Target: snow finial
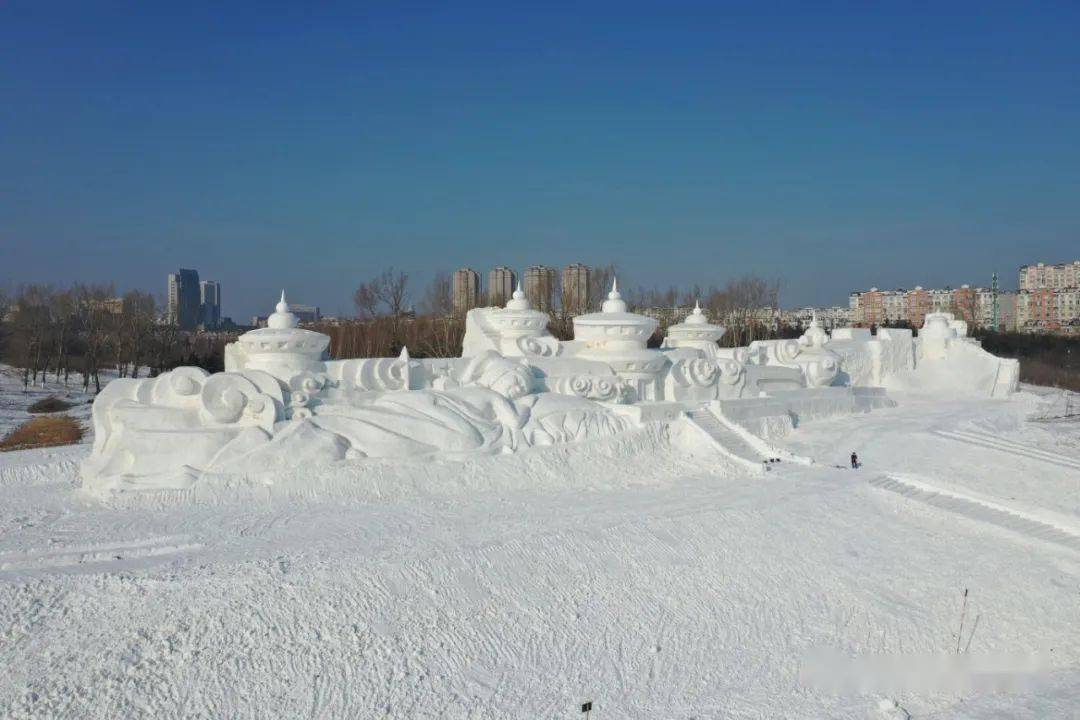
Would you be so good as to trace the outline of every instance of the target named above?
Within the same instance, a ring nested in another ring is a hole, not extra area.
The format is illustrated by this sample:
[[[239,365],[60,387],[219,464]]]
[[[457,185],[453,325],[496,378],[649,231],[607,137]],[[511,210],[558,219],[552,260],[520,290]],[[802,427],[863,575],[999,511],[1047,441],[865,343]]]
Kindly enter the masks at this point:
[[[685,318],[684,323],[687,325],[706,325],[708,322],[700,306],[699,300],[695,300],[695,305],[691,313]]]
[[[625,313],[627,310],[627,303],[622,299],[617,287],[617,278],[613,277],[612,289],[608,295],[608,299],[602,303],[602,312],[609,313]]]
[[[407,362],[410,358],[407,348],[408,347],[404,345],[399,355],[399,360]]]
[[[275,312],[268,317],[267,322],[268,327],[277,329],[290,328],[294,328],[298,326],[299,322],[298,318],[291,313],[287,303],[284,289],[283,288],[279,302],[275,305]]]
[[[506,303],[506,309],[522,311],[531,309],[530,304],[522,288],[521,280],[519,279],[517,283],[517,288],[512,294],[512,298]]]

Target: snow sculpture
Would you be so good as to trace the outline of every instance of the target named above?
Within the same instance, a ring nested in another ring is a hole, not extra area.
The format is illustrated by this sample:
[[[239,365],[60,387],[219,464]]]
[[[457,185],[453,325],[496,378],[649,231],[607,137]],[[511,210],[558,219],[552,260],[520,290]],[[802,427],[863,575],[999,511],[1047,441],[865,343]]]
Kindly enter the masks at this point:
[[[921,354],[922,359],[941,359],[946,356],[948,346],[951,340],[955,340],[958,336],[957,328],[952,325],[953,317],[952,313],[928,313],[924,319],[924,324],[919,334]]]
[[[549,318],[548,313],[532,310],[519,282],[505,308],[479,308],[470,310],[467,316],[466,333],[463,342],[462,357],[469,357],[492,349],[505,356],[553,357],[559,353],[559,343],[547,330]]]
[[[672,418],[705,402],[739,400],[739,413],[765,423],[769,412],[789,412],[790,407],[861,407],[848,387],[875,386],[936,392],[961,388],[1003,397],[1017,388],[1018,363],[992,356],[966,335],[966,325],[946,313],[930,313],[917,340],[909,330],[882,329],[874,338],[866,329],[837,329],[830,337],[814,319],[799,340],[755,341],[747,348],[718,348],[725,328],[709,323],[698,303],[684,322],[670,327],[659,351],[646,345],[658,326],[655,319],[630,312],[614,283],[600,311],[574,318],[575,340],[561,342],[547,333],[548,314],[532,310],[519,285],[505,308],[480,308],[467,314],[462,358],[413,359],[404,348],[398,357],[327,360],[329,337],[300,327],[283,294],[265,328],[249,331],[225,349],[226,372],[211,374],[197,368],[178,368],[153,379],[116,379],[96,398],[92,412],[96,441],[81,469],[85,485],[93,491],[188,488],[206,476],[240,475],[377,458],[456,457],[480,453],[504,453],[621,433],[647,418]]]
[[[227,348],[227,372],[210,375],[199,368],[179,368],[153,379],[113,381],[96,399],[93,410],[95,445],[81,472],[88,488],[98,491],[141,488],[166,489],[189,487],[207,474],[252,472],[367,458],[511,452],[536,445],[576,441],[623,432],[632,424],[631,416],[615,411],[610,403],[627,400],[630,388],[614,374],[585,388],[572,384],[563,395],[541,394],[537,376],[525,358],[508,358],[491,349],[465,358],[439,361],[438,367],[411,359],[404,348],[399,357],[327,361],[328,336],[300,328],[283,295],[265,329],[249,331]],[[511,323],[503,328],[513,334],[523,326]],[[512,308],[520,320],[522,308]]]
[[[695,302],[695,307],[683,323],[670,326],[661,347],[665,350],[672,363],[665,384],[666,397],[682,401],[696,400],[700,401],[737,396],[743,382],[748,354],[744,351],[739,355],[720,349],[717,344],[726,332],[726,328],[709,323],[702,310],[699,302]]]
[[[840,371],[840,361],[836,354],[825,348],[829,335],[818,325],[815,313],[806,332],[797,340],[753,341],[750,346],[751,351],[757,350],[760,363],[769,366],[777,366],[800,369],[807,387],[825,387],[833,384]]]
[[[697,300],[692,312],[682,323],[670,326],[661,348],[676,348],[687,347],[699,350],[709,359],[718,357],[719,348],[717,344],[726,332],[726,328],[709,323],[703,312]]]
[[[647,343],[658,325],[655,319],[629,312],[626,303],[618,291],[616,278],[600,312],[578,316],[573,319],[574,330],[573,353],[577,357],[595,360],[605,363],[632,388],[636,401],[663,399],[662,375],[669,363],[664,354],[647,348]]]

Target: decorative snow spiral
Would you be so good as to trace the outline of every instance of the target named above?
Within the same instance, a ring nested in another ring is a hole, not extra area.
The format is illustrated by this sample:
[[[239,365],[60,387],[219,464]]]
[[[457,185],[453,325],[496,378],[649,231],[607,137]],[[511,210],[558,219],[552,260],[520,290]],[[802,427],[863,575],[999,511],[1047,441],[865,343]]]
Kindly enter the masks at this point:
[[[560,352],[560,344],[558,340],[552,337],[521,337],[516,340],[516,344],[519,350],[526,356],[541,357],[554,357]]]
[[[571,395],[602,402],[625,403],[632,401],[633,397],[633,389],[622,380],[613,376],[575,375],[557,378],[553,387],[553,391],[560,394]]]
[[[147,400],[154,404],[170,405],[185,398],[191,398],[198,395],[209,375],[206,371],[196,367],[180,367],[157,378],[150,387],[150,398],[140,398],[141,402]]]
[[[577,395],[584,396],[588,394],[592,386],[592,382],[591,378],[581,375],[583,376],[575,376],[571,377],[568,384],[571,391]]]
[[[209,377],[203,385],[201,393],[202,407],[205,413],[215,422],[225,424],[239,423],[244,420],[262,427],[267,430],[271,430],[277,414],[274,398],[260,392],[259,388],[249,379],[238,373],[220,373]]]
[[[801,352],[802,348],[797,340],[793,339],[781,340],[770,346],[773,356],[778,363],[783,364],[791,364]]]
[[[383,358],[348,360],[342,370],[342,379],[346,382],[351,382],[357,390],[368,391],[409,390],[409,373],[412,362],[405,356],[401,358]]]
[[[744,365],[732,359],[718,360],[719,382],[728,385],[734,385],[738,383],[744,372]]]
[[[811,387],[822,387],[830,385],[839,373],[839,364],[834,357],[822,357],[804,365],[803,370],[807,383]]]
[[[703,359],[696,359],[691,361],[687,364],[688,376],[695,385],[707,386],[715,383],[719,374],[719,369],[715,363],[711,361]]]

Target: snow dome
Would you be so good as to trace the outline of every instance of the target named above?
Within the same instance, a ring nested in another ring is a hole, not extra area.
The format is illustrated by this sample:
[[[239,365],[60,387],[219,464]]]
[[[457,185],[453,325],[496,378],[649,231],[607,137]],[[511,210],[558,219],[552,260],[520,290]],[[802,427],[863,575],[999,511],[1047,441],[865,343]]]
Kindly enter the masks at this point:
[[[614,280],[611,291],[602,305],[601,312],[582,315],[573,319],[575,340],[582,341],[586,346],[586,352],[614,353],[645,349],[648,340],[658,325],[656,319],[628,312],[626,303],[617,289],[617,280]]]

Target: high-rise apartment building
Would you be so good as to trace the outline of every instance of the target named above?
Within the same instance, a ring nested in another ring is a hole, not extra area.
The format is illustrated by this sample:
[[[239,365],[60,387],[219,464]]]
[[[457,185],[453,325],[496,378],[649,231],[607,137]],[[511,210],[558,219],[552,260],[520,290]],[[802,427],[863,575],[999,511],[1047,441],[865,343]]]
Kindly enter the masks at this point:
[[[504,266],[498,266],[489,271],[488,278],[488,305],[496,307],[503,307],[512,296],[517,282],[517,277],[515,271]]]
[[[589,310],[588,306],[590,291],[590,272],[588,267],[579,263],[573,263],[566,266],[562,271],[562,311],[571,315],[585,314]]]
[[[219,282],[210,280],[200,282],[200,294],[201,322],[206,329],[216,329],[221,323],[221,287]]]
[[[533,309],[545,312],[550,312],[554,310],[554,302],[557,279],[555,268],[541,265],[535,265],[526,269],[524,280],[524,291]]]
[[[194,330],[201,320],[201,303],[199,274],[196,270],[181,268],[178,273],[172,273],[168,275],[167,298],[167,322],[177,325],[184,330]]]
[[[481,295],[480,274],[471,268],[463,268],[455,271],[453,278],[452,295],[453,308],[455,313],[461,315],[478,306]]]

